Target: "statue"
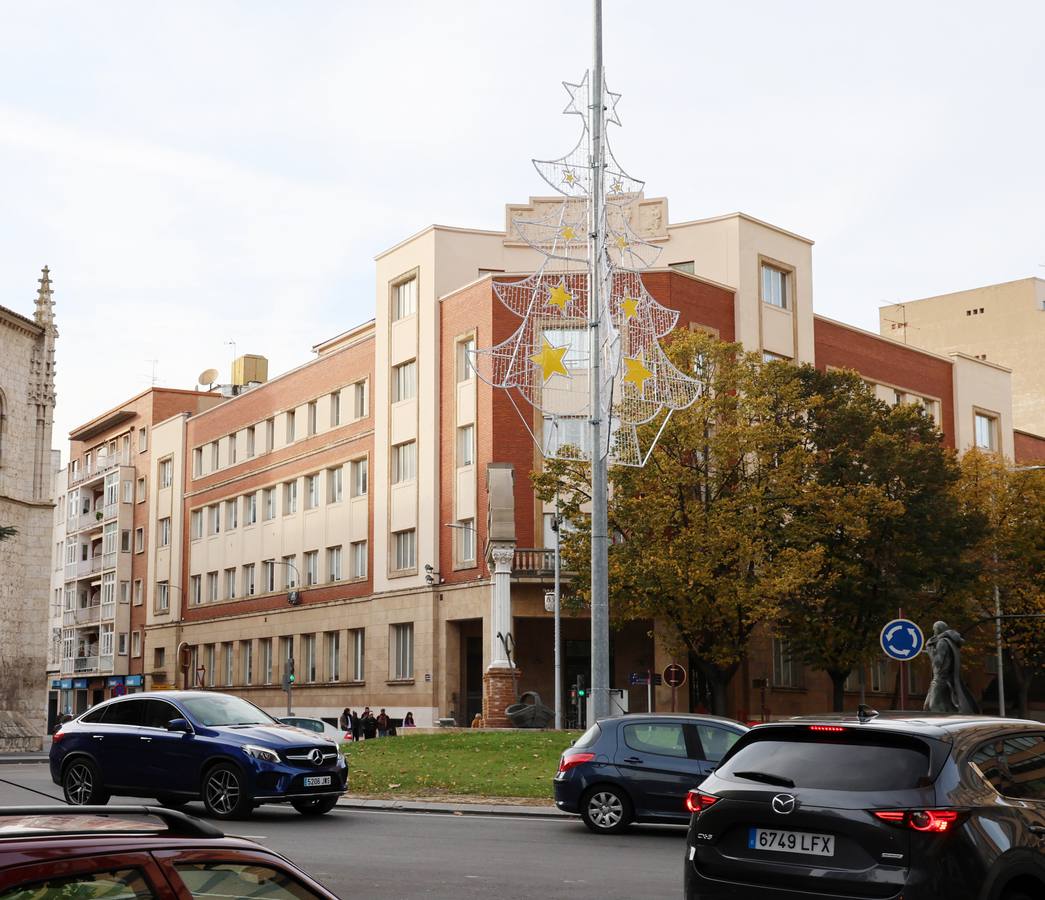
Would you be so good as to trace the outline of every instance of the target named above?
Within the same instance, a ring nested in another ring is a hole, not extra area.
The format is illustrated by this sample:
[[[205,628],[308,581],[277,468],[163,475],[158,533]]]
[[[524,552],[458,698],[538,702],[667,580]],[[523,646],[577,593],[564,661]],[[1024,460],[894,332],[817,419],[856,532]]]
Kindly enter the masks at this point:
[[[978,705],[962,680],[960,671],[962,636],[955,630],[949,628],[945,622],[937,621],[933,627],[933,635],[926,643],[926,650],[932,662],[932,678],[923,707],[928,712],[975,714],[979,712]]]

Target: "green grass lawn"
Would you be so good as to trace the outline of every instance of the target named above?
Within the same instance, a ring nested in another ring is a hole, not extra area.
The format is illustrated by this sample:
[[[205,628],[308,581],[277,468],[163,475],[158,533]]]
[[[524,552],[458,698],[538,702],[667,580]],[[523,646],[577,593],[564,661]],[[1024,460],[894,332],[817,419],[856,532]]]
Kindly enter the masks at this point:
[[[449,795],[551,799],[553,779],[561,752],[579,736],[580,732],[525,731],[501,732],[468,731],[428,734],[402,734],[397,737],[345,744],[349,767],[349,793],[362,795],[411,797]]]

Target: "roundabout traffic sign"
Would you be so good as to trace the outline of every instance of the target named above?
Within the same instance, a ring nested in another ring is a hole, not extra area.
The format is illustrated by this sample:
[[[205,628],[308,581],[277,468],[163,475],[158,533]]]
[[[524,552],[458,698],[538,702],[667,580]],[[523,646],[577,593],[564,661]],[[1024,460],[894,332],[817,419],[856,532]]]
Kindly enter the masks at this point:
[[[924,647],[924,636],[918,625],[908,619],[898,618],[887,623],[882,630],[880,637],[881,646],[886,655],[900,661],[908,661],[916,657]]]

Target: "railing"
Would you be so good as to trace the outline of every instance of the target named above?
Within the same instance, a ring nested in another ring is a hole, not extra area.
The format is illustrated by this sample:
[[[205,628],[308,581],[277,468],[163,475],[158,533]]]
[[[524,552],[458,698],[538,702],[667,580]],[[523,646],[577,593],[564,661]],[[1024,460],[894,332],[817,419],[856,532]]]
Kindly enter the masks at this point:
[[[101,520],[96,511],[92,510],[67,519],[66,526],[67,533],[72,533],[93,528],[101,528]]]
[[[76,485],[96,478],[121,465],[130,465],[129,457],[121,453],[117,453],[110,457],[106,456],[98,459],[90,468],[82,468],[71,474],[70,485]]]
[[[93,624],[100,621],[101,605],[95,604],[66,611],[63,616],[63,623],[65,626]]]
[[[102,555],[97,555],[90,558],[66,565],[64,574],[65,580],[71,580],[77,578],[85,577],[100,572],[103,568],[114,568],[116,564],[115,554],[111,554],[112,558],[111,564],[107,565],[105,560]]]
[[[550,577],[554,575],[554,562],[555,550],[540,548],[518,548],[514,551],[513,568],[512,575],[521,576],[537,577],[546,575]]]
[[[115,617],[116,605],[113,601],[108,603],[102,603],[101,608],[100,619],[103,621],[113,620]]]
[[[114,656],[110,655],[71,657],[65,657],[61,663],[61,671],[62,675],[77,674],[105,674],[113,672]]]

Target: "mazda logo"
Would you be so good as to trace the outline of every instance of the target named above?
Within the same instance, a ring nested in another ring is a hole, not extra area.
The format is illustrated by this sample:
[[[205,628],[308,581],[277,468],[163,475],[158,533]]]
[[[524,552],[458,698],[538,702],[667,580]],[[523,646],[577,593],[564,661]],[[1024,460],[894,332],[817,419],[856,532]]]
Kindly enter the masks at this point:
[[[318,766],[323,762],[323,753],[317,748],[313,748],[309,753],[307,758],[313,765]]]
[[[774,811],[779,814],[789,814],[794,811],[796,804],[796,797],[786,794],[778,794],[773,797],[771,801],[771,806]]]

